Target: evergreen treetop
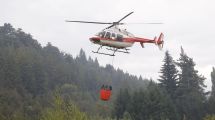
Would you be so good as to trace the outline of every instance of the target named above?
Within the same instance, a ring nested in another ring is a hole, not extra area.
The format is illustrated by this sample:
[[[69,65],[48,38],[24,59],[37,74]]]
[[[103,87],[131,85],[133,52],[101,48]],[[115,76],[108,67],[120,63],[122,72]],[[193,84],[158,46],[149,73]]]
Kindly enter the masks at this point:
[[[158,80],[160,81],[159,86],[165,90],[166,90],[166,92],[170,95],[172,99],[174,99],[176,88],[177,90],[177,80],[178,70],[176,68],[175,63],[172,57],[167,50],[165,53],[165,57],[163,61],[164,63],[161,68],[160,72],[161,74],[159,79]]]

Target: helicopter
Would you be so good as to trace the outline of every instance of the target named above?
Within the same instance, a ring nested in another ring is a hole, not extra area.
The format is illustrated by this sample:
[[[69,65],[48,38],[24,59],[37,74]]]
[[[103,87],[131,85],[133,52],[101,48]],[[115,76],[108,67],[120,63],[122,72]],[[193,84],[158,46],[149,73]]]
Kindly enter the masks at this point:
[[[122,29],[118,26],[128,24],[130,23],[121,23],[123,22],[120,22],[133,13],[134,12],[130,12],[130,13],[126,15],[122,18],[119,20],[115,22],[101,22],[83,21],[74,21],[66,20],[66,22],[86,23],[95,24],[106,24],[110,25],[98,33],[94,36],[90,38],[89,38],[92,43],[100,45],[98,46],[100,47],[96,50],[98,51],[91,51],[94,53],[102,54],[104,55],[115,56],[115,53],[118,52],[126,53],[130,53],[129,50],[130,50],[129,47],[133,47],[132,46],[135,42],[139,42],[142,48],[144,48],[144,44],[147,43],[152,43],[158,46],[160,50],[163,48],[164,41],[163,40],[164,36],[163,33],[160,33],[159,37],[154,37],[154,39],[150,39],[137,37],[132,34],[125,29]],[[107,50],[113,51],[113,53],[112,54],[100,52],[100,48],[101,49],[105,46]],[[140,24],[163,24],[161,23],[137,23]]]

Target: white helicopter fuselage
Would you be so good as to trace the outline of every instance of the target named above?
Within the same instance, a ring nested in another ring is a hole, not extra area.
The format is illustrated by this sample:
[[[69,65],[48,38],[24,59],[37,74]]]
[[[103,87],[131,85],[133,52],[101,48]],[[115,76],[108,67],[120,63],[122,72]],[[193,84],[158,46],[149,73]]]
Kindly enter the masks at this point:
[[[91,38],[90,37],[90,41],[96,44],[103,45],[101,46],[106,46],[118,48],[125,48],[130,47],[135,43],[131,41],[127,41],[124,39],[129,38],[135,37],[134,36],[134,35],[128,32],[124,29],[124,30],[117,27],[112,27],[114,28],[106,29],[104,30],[95,35],[95,37],[93,37],[98,39],[100,40],[95,40]]]
[[[118,48],[124,48],[131,47],[133,44],[134,43],[124,42],[113,41],[105,40],[101,40],[99,44],[105,46],[115,47]]]

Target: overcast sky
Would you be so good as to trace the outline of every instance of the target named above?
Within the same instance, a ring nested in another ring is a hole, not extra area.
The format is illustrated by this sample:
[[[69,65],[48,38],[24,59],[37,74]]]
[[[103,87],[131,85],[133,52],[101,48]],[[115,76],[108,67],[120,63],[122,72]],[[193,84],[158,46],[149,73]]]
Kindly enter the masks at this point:
[[[29,33],[43,45],[43,46],[50,42],[61,50],[76,56],[82,47],[88,56],[97,57],[100,65],[113,64],[115,68],[119,68],[132,74],[136,75],[140,75],[145,78],[151,78],[156,79],[159,77],[159,73],[164,55],[164,53],[167,49],[176,61],[179,57],[180,51],[180,46],[182,46],[189,57],[193,58],[196,64],[196,69],[207,78],[206,82],[209,90],[211,86],[210,74],[214,65],[215,59],[214,50],[215,38],[215,1],[211,0],[104,0],[26,0],[0,0],[0,23],[1,27],[5,23],[11,23],[16,28],[22,28],[25,32]],[[137,42],[131,49],[131,54],[127,54],[117,53],[113,60],[112,57],[94,54],[90,51],[96,50],[98,46],[92,44],[89,40],[93,35],[103,29],[106,25],[67,23],[63,21],[68,20],[75,20],[98,21],[111,22],[119,20],[122,17],[132,11],[135,12],[122,22],[162,22],[165,24],[159,25],[127,25],[122,27],[127,29],[130,32],[139,37],[153,38],[163,32],[165,36],[164,40],[165,42],[163,51],[161,51],[153,44],[146,44],[144,50]]]

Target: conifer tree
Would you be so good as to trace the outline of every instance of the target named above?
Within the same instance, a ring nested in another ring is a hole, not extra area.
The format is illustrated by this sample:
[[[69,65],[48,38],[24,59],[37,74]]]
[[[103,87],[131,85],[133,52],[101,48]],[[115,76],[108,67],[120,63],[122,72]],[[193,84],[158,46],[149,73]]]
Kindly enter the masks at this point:
[[[123,118],[123,116],[128,109],[128,105],[130,101],[130,96],[128,90],[129,89],[122,90],[121,88],[120,91],[118,95],[117,96],[116,100],[114,104],[115,105],[114,108],[113,115],[117,117],[115,118],[118,120],[122,118]]]
[[[213,69],[211,73],[211,78],[212,86],[211,97],[214,97],[215,99],[215,68],[213,66]]]
[[[137,120],[178,120],[178,116],[175,107],[172,102],[170,98],[160,90],[160,86],[159,88],[156,83],[150,82],[148,88],[147,86],[147,90],[140,90],[135,92],[132,96],[130,105],[129,110],[129,114],[130,114],[132,119]]]
[[[178,71],[177,70],[173,59],[169,53],[170,52],[166,51],[164,60],[163,61],[164,63],[161,68],[160,72],[161,74],[159,79],[157,79],[161,82],[159,84],[165,91],[166,89],[167,94],[169,94],[172,99],[176,98],[174,97],[175,91],[177,87],[177,75]]]
[[[215,114],[214,107],[215,109],[215,69],[213,66],[213,69],[211,73],[211,76],[212,88],[211,92],[210,97],[208,100],[207,106],[207,110],[208,114]]]
[[[201,120],[203,116],[204,111],[203,111],[205,99],[204,86],[205,88],[204,82],[205,78],[203,76],[199,75],[197,70],[195,70],[195,64],[192,58],[189,58],[184,52],[183,48],[181,48],[181,52],[180,57],[177,63],[177,64],[181,70],[179,74],[179,82],[177,90],[177,101],[178,108],[180,112],[181,118],[183,118],[195,120]]]

